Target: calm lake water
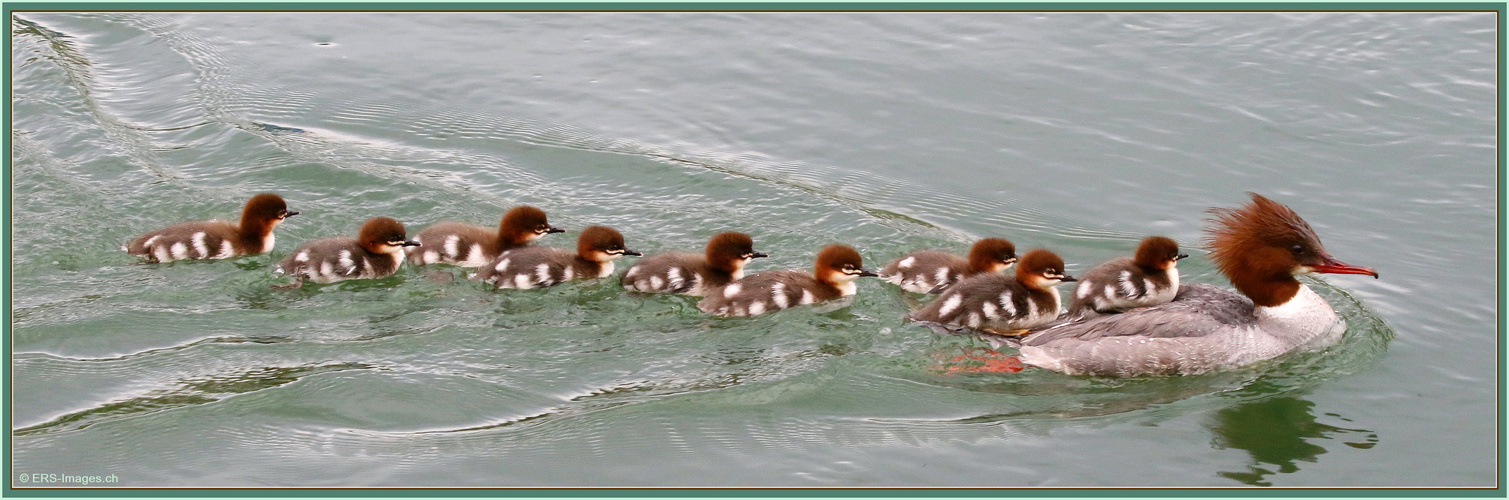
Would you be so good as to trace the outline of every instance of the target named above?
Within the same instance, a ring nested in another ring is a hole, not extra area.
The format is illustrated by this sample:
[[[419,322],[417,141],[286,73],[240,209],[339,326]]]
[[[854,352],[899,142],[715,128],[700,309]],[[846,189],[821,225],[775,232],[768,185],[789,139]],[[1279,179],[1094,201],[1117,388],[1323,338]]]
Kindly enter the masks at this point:
[[[115,476],[113,486],[1362,486],[1495,487],[1498,475],[1496,25],[1494,13],[24,13],[12,17],[11,323],[12,487],[43,486],[25,473]],[[854,245],[872,267],[920,247],[963,251],[974,239],[993,235],[1058,252],[1076,275],[1157,233],[1177,239],[1193,257],[1181,263],[1184,281],[1227,285],[1200,249],[1205,208],[1238,206],[1252,190],[1289,205],[1311,222],[1335,257],[1382,273],[1308,280],[1351,324],[1342,343],[1325,351],[1204,376],[1116,381],[1043,372],[949,375],[950,358],[984,344],[901,321],[916,300],[877,280],[862,281],[852,301],[735,320],[702,316],[693,298],[631,296],[613,281],[579,282],[541,291],[493,291],[464,279],[441,280],[407,267],[391,278],[276,291],[269,264],[310,238],[354,233],[364,219],[385,214],[417,230],[444,218],[492,226],[508,206],[534,204],[569,231],[541,243],[569,247],[583,226],[609,224],[645,253],[699,248],[716,231],[743,230],[768,254],[750,269],[809,268],[814,252],[831,241]],[[234,217],[251,193],[279,192],[299,214],[280,227],[271,254],[225,261],[144,265],[117,249],[133,235],[181,220]]]

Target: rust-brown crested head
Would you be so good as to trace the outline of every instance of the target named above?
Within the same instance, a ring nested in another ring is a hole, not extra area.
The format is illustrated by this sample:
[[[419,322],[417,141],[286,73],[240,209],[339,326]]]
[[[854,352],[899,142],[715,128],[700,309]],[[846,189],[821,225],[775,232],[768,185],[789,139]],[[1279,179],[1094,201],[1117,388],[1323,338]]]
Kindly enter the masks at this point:
[[[244,205],[241,220],[243,226],[258,224],[270,226],[276,224],[288,216],[296,215],[300,212],[288,210],[285,200],[278,195],[271,193],[262,193],[254,196]]]
[[[997,273],[1005,270],[1017,262],[1018,258],[1015,252],[1015,247],[1010,241],[1000,238],[983,238],[972,245],[968,255],[969,264],[972,271],[979,273]]]
[[[361,228],[358,237],[359,244],[364,248],[373,253],[394,253],[400,251],[407,246],[420,246],[418,242],[407,239],[405,230],[402,224],[394,219],[386,217],[375,217],[365,222]]]
[[[854,248],[840,244],[833,244],[825,247],[819,252],[816,258],[814,268],[814,275],[821,279],[834,282],[847,282],[862,276],[878,276],[875,272],[864,268],[861,255]]]
[[[535,240],[546,234],[564,232],[565,230],[551,226],[544,211],[532,206],[522,205],[513,208],[506,212],[500,221],[499,232],[499,237],[515,244],[520,244]]]
[[[1211,259],[1236,288],[1261,306],[1274,306],[1288,301],[1298,290],[1299,284],[1292,276],[1311,272],[1378,275],[1371,269],[1352,266],[1339,262],[1330,256],[1314,231],[1297,213],[1285,206],[1255,193],[1249,193],[1252,202],[1237,208],[1212,208],[1207,211],[1213,215],[1205,240]]]
[[[769,256],[768,255],[754,250],[752,239],[749,235],[738,232],[724,232],[713,236],[709,241],[705,249],[705,256],[713,267],[729,271],[739,269],[750,259]]]
[[[1062,282],[1076,281],[1076,278],[1066,274],[1064,261],[1056,254],[1045,249],[1033,249],[1024,254],[1019,261],[1016,270],[1016,280],[1029,288],[1044,289],[1049,288]]]
[[[1151,270],[1165,270],[1175,265],[1176,261],[1188,257],[1188,255],[1180,253],[1177,242],[1169,238],[1160,236],[1152,236],[1144,239],[1140,242],[1134,257],[1134,262],[1137,266]]]
[[[623,237],[617,230],[604,226],[589,226],[582,231],[578,238],[577,247],[578,255],[585,259],[600,262],[607,262],[626,255],[641,255],[641,253],[627,248]]]

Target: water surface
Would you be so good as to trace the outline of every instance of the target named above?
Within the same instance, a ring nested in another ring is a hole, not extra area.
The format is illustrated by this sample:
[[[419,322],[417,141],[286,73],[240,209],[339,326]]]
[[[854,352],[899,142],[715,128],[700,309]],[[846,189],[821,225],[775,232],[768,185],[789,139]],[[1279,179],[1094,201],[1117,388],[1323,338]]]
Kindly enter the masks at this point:
[[[427,13],[21,13],[12,17],[11,366],[14,471],[117,476],[121,486],[1494,486],[1497,477],[1495,16],[1491,13]],[[608,280],[535,291],[491,291],[467,280],[437,280],[409,267],[386,279],[278,291],[268,265],[306,239],[352,233],[366,217],[390,215],[416,230],[443,218],[490,225],[511,205],[534,204],[569,231],[541,243],[568,247],[583,226],[609,224],[645,253],[699,248],[716,231],[747,231],[768,254],[750,269],[807,268],[816,249],[835,241],[855,246],[872,266],[921,247],[962,251],[977,237],[998,236],[1060,253],[1073,275],[1124,253],[1149,233],[1174,237],[1194,256],[1180,263],[1185,282],[1225,283],[1199,249],[1206,207],[1239,205],[1250,190],[1284,202],[1308,219],[1338,259],[1379,269],[1383,279],[1339,275],[1309,281],[1351,324],[1340,345],[1239,370],[1196,377],[1110,380],[1044,373],[949,375],[953,357],[985,344],[902,322],[915,300],[871,279],[850,302],[744,319],[705,318],[691,298],[632,296]],[[272,254],[226,261],[142,265],[117,249],[131,236],[179,220],[234,216],[247,197],[277,191],[301,214],[280,227]]]

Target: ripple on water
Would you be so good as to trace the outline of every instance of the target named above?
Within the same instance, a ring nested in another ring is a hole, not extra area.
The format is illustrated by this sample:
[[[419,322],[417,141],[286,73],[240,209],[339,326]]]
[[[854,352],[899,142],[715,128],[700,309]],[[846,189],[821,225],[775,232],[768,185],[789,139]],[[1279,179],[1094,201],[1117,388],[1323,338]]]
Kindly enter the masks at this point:
[[[1057,109],[1054,102],[1020,102],[1002,117],[988,109],[959,116],[1027,138],[987,145],[998,136],[966,139],[1014,164],[983,165],[970,176],[858,171],[834,153],[833,135],[792,140],[813,153],[767,153],[735,127],[704,118],[699,130],[728,139],[708,147],[672,133],[657,141],[598,132],[591,126],[421,99],[399,103],[368,95],[333,96],[286,81],[266,81],[237,63],[238,48],[180,16],[49,17],[59,25],[14,35],[32,57],[18,82],[51,91],[17,95],[34,113],[17,122],[17,285],[34,292],[16,299],[18,461],[128,467],[140,485],[436,484],[455,485],[865,484],[942,482],[921,469],[877,476],[891,455],[947,465],[947,451],[1017,449],[1048,455],[1063,438],[1102,435],[1285,398],[1377,365],[1393,335],[1391,327],[1342,289],[1314,285],[1352,325],[1338,346],[1227,373],[1173,379],[1101,380],[1030,371],[1012,375],[948,375],[946,360],[984,343],[966,337],[941,337],[900,319],[915,302],[871,279],[847,302],[746,319],[707,319],[690,298],[629,295],[611,281],[576,283],[539,291],[493,291],[467,280],[433,281],[409,267],[390,279],[276,291],[266,266],[306,239],[353,232],[364,216],[398,216],[412,232],[444,218],[491,226],[509,206],[533,203],[572,231],[599,222],[619,228],[637,250],[698,250],[716,231],[744,230],[769,254],[749,269],[809,268],[814,251],[830,241],[854,244],[873,267],[918,247],[963,251],[976,237],[999,236],[1060,251],[1080,269],[1130,250],[1140,234],[1119,219],[1101,224],[1070,200],[1054,206],[1009,188],[965,190],[996,174],[1027,185],[1060,168],[1103,178],[1102,159],[1140,173],[1104,189],[1137,190],[1208,173],[1186,168],[1212,159],[1167,140],[1182,133],[1234,145],[1258,131],[1329,145],[1397,146],[1399,129],[1359,126],[1366,140],[1338,140],[1316,124],[1351,124],[1379,103],[1438,93],[1468,97],[1481,90],[1476,74],[1451,75],[1404,89],[1365,84],[1339,110],[1297,106],[1294,95],[1248,104],[1222,74],[1259,76],[1273,68],[1241,66],[1151,76],[1140,66],[1105,73],[1092,63],[1112,46],[1068,54],[1060,68],[1029,67],[1007,89],[960,90],[1003,95],[1074,78],[1107,88],[1148,83],[1127,101],[1152,108],[1191,100],[1188,88],[1215,87],[1205,103],[1163,111],[1201,131],[1119,117],[1099,120],[1100,109]],[[114,250],[128,236],[178,219],[231,216],[251,191],[282,192],[302,214],[279,228],[279,247],[268,255],[226,262],[138,265]],[[1235,35],[1175,16],[1109,16],[1095,26],[1164,37],[1173,53],[1224,44]],[[859,125],[848,132],[890,153],[936,145],[940,164],[964,147],[938,138],[900,140]],[[1250,180],[1270,175],[1288,158],[1275,147],[1218,162]],[[1042,461],[987,464],[1019,484],[1050,484],[1067,474]],[[1411,42],[1380,38],[1341,52],[1305,53],[1314,63],[1354,65],[1378,60],[1367,45]],[[782,121],[750,115],[754,136],[792,125],[823,125],[837,113],[821,110]],[[1054,134],[1115,148],[1066,157],[1039,158]],[[1169,186],[1171,213],[1215,196],[1198,186]],[[1026,36],[992,28],[957,40],[983,47]],[[1223,282],[1199,256],[1184,266],[1186,281]],[[1173,215],[1163,222],[1184,242],[1196,247],[1198,229]],[[943,108],[961,105],[910,87],[895,94]],[[1235,49],[1258,52],[1285,40],[1263,36],[1236,39]],[[57,253],[46,239],[75,239],[96,250]],[[1465,195],[1439,202],[1465,214],[1483,207]],[[1370,304],[1404,290],[1384,287],[1356,293]],[[110,216],[122,227],[101,229],[87,223],[90,214]],[[637,457],[651,457],[676,476],[649,473]],[[121,25],[111,39],[60,33],[95,31]],[[550,237],[540,243],[570,248],[574,232]],[[785,102],[784,90],[769,86],[754,96]],[[938,34],[911,33],[908,42],[928,47]],[[893,63],[860,61],[851,66],[874,72]],[[1470,383],[1473,374],[1447,369],[1451,379]],[[1464,305],[1458,312],[1486,317],[1488,310]]]

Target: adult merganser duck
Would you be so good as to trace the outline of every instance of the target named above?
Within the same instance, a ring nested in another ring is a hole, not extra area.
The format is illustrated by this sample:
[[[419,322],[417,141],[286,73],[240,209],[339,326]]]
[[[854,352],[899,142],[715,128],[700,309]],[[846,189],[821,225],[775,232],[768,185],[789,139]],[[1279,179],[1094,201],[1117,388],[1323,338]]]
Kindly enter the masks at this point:
[[[284,199],[273,193],[263,193],[254,196],[244,205],[239,224],[218,220],[186,222],[143,234],[133,239],[121,249],[151,262],[166,262],[185,259],[220,259],[265,253],[273,248],[275,241],[273,229],[287,217],[300,213],[288,210]]]
[[[852,295],[856,292],[855,280],[864,276],[876,276],[875,272],[863,268],[862,257],[854,248],[840,244],[833,244],[822,249],[817,255],[812,273],[796,270],[764,271],[748,276],[708,293],[698,304],[698,308],[704,313],[728,317],[752,316],[800,305],[805,305]]]
[[[765,253],[754,251],[752,239],[746,234],[737,232],[725,232],[713,236],[708,242],[702,255],[683,252],[668,252],[645,257],[627,269],[619,283],[628,290],[645,293],[670,293],[701,296],[712,290],[742,278],[745,265],[755,258],[768,257]]]
[[[1125,377],[1147,375],[1185,375],[1243,366],[1300,349],[1328,345],[1338,340],[1346,324],[1320,296],[1294,278],[1299,274],[1320,273],[1378,275],[1373,269],[1344,264],[1329,256],[1312,228],[1290,208],[1251,192],[1252,202],[1238,209],[1210,208],[1213,218],[1206,237],[1210,258],[1240,293],[1205,284],[1183,285],[1172,302],[1117,314],[1048,325],[1016,341],[1022,363],[1068,374]]]
[[[1177,261],[1189,256],[1179,252],[1178,244],[1174,240],[1159,236],[1151,236],[1140,241],[1134,257],[1123,257],[1110,260],[1092,269],[1081,277],[1081,281],[1072,294],[1068,309],[1069,317],[1119,313],[1133,308],[1150,306],[1168,302],[1173,299],[1179,288],[1179,275],[1176,265]]]
[[[933,250],[918,251],[892,261],[879,271],[879,277],[910,292],[936,294],[964,278],[983,273],[1002,273],[1017,261],[1014,245],[1010,241],[999,238],[983,238],[972,245],[966,258],[941,251]]]
[[[422,230],[414,239],[422,244],[424,250],[409,254],[409,262],[415,266],[438,263],[451,264],[463,267],[480,267],[494,260],[504,251],[523,247],[547,234],[564,232],[565,230],[551,226],[544,211],[531,206],[523,205],[508,210],[503,216],[496,231],[479,226],[453,221],[441,221]]]
[[[481,268],[471,279],[482,281],[499,288],[527,289],[553,286],[570,280],[599,278],[611,275],[615,267],[612,261],[627,255],[638,256],[643,254],[626,247],[622,233],[605,226],[589,226],[579,235],[576,252],[550,247],[524,247],[505,251],[491,262]]]

